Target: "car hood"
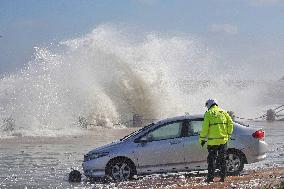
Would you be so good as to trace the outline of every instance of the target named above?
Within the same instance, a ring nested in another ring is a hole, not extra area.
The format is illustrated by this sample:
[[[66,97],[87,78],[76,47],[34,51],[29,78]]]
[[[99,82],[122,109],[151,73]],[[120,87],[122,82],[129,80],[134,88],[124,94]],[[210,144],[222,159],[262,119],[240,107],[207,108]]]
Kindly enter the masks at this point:
[[[111,150],[112,148],[117,146],[123,142],[124,141],[115,141],[109,144],[104,145],[96,148],[90,151],[88,154],[92,154],[92,153],[104,151]]]

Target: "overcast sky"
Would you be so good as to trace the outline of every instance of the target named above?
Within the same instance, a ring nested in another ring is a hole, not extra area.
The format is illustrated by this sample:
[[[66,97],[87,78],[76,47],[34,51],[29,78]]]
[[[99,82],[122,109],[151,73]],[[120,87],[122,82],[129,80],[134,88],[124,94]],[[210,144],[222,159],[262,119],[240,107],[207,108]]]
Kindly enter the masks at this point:
[[[106,23],[120,24],[132,27],[136,27],[146,31],[171,32],[180,32],[191,35],[198,36],[205,44],[214,49],[222,56],[233,64],[240,61],[243,61],[253,65],[257,64],[265,69],[269,67],[276,77],[284,75],[284,0],[187,0],[76,0],[0,0],[0,74],[6,72],[10,72],[20,68],[30,60],[35,46],[44,46],[48,44],[80,36],[92,31],[96,26]]]

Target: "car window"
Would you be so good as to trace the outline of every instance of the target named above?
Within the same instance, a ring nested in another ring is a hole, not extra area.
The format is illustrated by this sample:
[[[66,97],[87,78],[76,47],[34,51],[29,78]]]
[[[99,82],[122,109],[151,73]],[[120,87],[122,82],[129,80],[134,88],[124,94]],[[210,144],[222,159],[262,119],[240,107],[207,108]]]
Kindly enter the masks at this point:
[[[147,134],[146,137],[148,141],[164,140],[167,139],[180,137],[182,124],[181,123],[183,122],[173,122],[175,123],[170,123],[162,126]]]
[[[202,127],[202,121],[190,121],[188,132],[188,136],[194,136],[199,135],[200,131],[201,133]]]
[[[127,140],[127,139],[140,133],[140,132],[145,130],[149,128],[150,127],[154,126],[154,123],[152,123],[144,127],[129,134],[120,139],[120,141],[122,141]]]

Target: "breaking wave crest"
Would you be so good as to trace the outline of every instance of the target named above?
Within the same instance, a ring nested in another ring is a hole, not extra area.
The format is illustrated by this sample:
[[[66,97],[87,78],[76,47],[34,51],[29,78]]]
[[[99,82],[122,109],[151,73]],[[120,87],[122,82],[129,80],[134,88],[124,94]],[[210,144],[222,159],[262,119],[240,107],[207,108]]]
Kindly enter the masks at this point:
[[[203,106],[205,100],[210,97],[219,99],[223,107],[241,113],[247,112],[256,113],[255,108],[263,110],[265,105],[259,103],[261,91],[263,90],[263,83],[247,82],[240,82],[236,70],[230,71],[230,65],[220,63],[213,51],[203,46],[196,37],[177,34],[170,35],[157,33],[143,34],[136,37],[129,31],[107,25],[103,25],[94,29],[90,34],[43,48],[36,47],[33,59],[19,72],[4,76],[0,81],[0,123],[2,136],[9,135],[41,135],[46,136],[64,134],[81,133],[91,128],[102,127],[119,127],[128,126],[128,122],[135,113],[149,120],[184,114],[184,112],[195,113],[201,113],[205,110]]]

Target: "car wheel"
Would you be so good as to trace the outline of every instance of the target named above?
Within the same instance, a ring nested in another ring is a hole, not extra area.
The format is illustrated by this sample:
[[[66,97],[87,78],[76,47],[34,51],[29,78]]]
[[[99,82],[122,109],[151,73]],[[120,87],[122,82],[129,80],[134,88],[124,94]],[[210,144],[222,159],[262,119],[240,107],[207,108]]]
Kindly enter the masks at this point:
[[[227,172],[228,175],[237,175],[243,170],[244,166],[244,159],[241,153],[234,151],[228,151],[226,160]]]
[[[126,159],[118,159],[111,162],[110,163],[107,167],[107,172],[108,176],[109,176],[115,181],[125,181],[130,179],[133,178],[135,172],[135,168],[133,164],[129,161]]]

